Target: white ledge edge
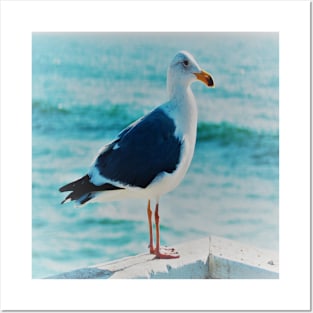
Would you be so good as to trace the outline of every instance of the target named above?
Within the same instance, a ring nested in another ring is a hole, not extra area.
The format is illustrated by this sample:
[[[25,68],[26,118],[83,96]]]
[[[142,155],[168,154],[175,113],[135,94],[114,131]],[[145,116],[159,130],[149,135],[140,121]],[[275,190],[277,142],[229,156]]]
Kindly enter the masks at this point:
[[[278,252],[261,249],[235,241],[215,236],[210,236],[205,238],[186,242],[174,247],[180,252],[180,258],[176,259],[156,259],[153,255],[146,253],[128,257],[113,261],[99,264],[47,277],[49,279],[107,279],[109,278],[134,279],[206,279],[210,278],[217,279],[275,279],[279,278],[279,273]]]

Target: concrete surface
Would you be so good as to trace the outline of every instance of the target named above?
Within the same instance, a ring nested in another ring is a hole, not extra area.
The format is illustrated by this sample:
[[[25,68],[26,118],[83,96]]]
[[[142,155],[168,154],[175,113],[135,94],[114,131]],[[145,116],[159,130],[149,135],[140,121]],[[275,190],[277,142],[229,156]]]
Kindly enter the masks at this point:
[[[128,257],[110,262],[95,265],[48,277],[48,279],[106,279],[111,278],[130,279],[206,279],[210,278],[219,279],[232,279],[259,278],[263,279],[274,278],[279,278],[279,272],[278,255],[276,252],[259,249],[255,247],[219,237],[213,236],[180,244],[174,247],[180,252],[180,258],[176,259],[156,259],[154,255],[146,253]]]

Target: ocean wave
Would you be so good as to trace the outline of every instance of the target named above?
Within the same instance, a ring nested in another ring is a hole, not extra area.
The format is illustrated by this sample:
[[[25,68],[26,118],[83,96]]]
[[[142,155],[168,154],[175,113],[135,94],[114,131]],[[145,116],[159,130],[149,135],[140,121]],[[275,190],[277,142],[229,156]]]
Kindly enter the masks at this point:
[[[269,141],[278,143],[279,137],[278,133],[260,131],[223,121],[219,123],[201,122],[198,123],[198,128],[197,141],[211,141],[217,142],[223,145],[237,145],[241,146],[254,144],[259,143],[259,144],[264,143]]]
[[[64,108],[60,105],[53,105],[38,101],[34,101],[32,108],[32,127],[35,132],[51,136],[63,134],[63,136],[71,138],[76,138],[84,133],[85,138],[96,138],[100,136],[105,132],[110,131],[114,131],[118,132],[136,119],[141,114],[136,115],[133,110],[131,114],[122,103],[113,105],[107,103],[103,105],[91,106],[73,106]]]
[[[48,135],[61,135],[72,138],[81,137],[83,132],[85,138],[102,138],[104,133],[111,132],[119,133],[124,128],[144,114],[141,109],[133,107],[130,111],[129,105],[123,104],[114,104],[108,103],[98,106],[74,106],[67,108],[42,102],[33,101],[33,130]],[[218,123],[206,121],[199,121],[198,126],[197,141],[202,142],[214,142],[225,146],[230,145],[245,146],[258,145],[258,146],[271,144],[278,147],[279,137],[278,132],[268,131],[262,131],[235,124],[230,122],[224,121]]]

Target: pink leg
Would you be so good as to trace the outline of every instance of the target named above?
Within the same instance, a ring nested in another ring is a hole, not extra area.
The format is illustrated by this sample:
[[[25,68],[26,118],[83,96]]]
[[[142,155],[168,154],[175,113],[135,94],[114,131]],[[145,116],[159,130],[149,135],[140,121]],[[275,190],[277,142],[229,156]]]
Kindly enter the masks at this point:
[[[153,236],[152,219],[152,211],[150,205],[150,200],[148,200],[147,213],[148,217],[149,231],[149,242],[150,254],[154,254],[155,252],[155,250],[153,244]]]
[[[180,257],[177,251],[174,250],[176,249],[170,248],[166,248],[160,247],[160,236],[159,217],[158,211],[159,207],[159,203],[158,202],[156,203],[155,214],[156,234],[156,247],[154,253],[155,254],[157,258],[164,259],[178,258]],[[151,250],[150,248],[150,252],[151,254]]]

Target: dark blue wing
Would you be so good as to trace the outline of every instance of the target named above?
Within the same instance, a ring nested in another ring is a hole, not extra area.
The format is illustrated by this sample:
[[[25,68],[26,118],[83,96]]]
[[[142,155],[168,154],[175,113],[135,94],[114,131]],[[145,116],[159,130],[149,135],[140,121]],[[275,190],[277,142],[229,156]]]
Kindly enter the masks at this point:
[[[131,125],[120,133],[118,139],[114,142],[98,156],[95,165],[98,169],[101,175],[111,180],[120,182],[123,184],[144,188],[148,186],[157,175],[162,172],[172,173],[176,169],[180,159],[182,142],[175,135],[175,131],[176,127],[173,119],[168,116],[162,109],[158,108]]]

